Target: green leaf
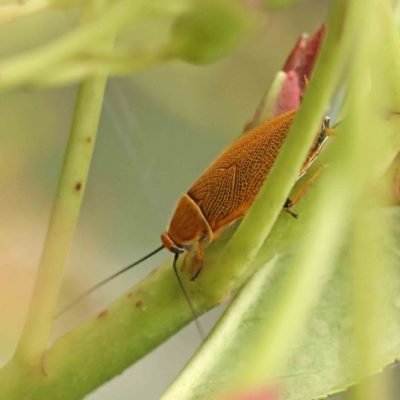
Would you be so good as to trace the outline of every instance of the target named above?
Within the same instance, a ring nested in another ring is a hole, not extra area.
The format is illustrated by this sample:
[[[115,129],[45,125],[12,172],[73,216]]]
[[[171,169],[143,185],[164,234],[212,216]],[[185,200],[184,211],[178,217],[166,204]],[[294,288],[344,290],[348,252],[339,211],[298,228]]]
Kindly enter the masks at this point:
[[[277,303],[282,295],[282,290],[286,287],[284,283],[295,267],[294,262],[299,246],[295,246],[268,263],[252,277],[232,302],[217,326],[209,338],[164,395],[161,400],[177,399],[184,398],[188,400],[211,398],[230,385],[237,375],[238,360],[244,361],[248,354],[257,349],[259,333],[274,320]],[[344,390],[355,381],[350,361],[351,353],[343,357],[343,344],[350,339],[352,328],[349,299],[351,299],[349,247],[345,245],[336,263],[334,273],[329,276],[317,305],[314,307],[303,332],[294,343],[287,344],[291,354],[285,365],[277,374],[276,384],[285,392],[285,400],[309,400]],[[379,310],[379,318],[376,322],[380,328],[379,340],[377,344],[379,357],[374,361],[370,374],[381,371],[383,367],[394,362],[400,355],[400,254],[398,250],[400,243],[400,210],[396,208],[383,208],[362,214],[365,219],[378,217],[392,226],[394,233],[393,237],[378,233],[376,239],[385,244],[387,256],[386,274],[383,278],[386,291],[383,293],[385,308]],[[248,374],[252,373],[253,365],[247,365]],[[309,287],[310,292],[319,289],[316,287]]]

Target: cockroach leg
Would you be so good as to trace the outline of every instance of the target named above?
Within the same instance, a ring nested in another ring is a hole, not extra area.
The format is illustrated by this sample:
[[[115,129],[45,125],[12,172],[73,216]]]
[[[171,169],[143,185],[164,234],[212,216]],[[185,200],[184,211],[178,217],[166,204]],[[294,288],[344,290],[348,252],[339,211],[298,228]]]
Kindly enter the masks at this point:
[[[291,206],[292,208],[292,200],[291,200],[288,198],[285,203],[283,208],[283,212],[284,211],[288,213],[296,219],[298,218],[298,214],[293,213],[290,209]]]
[[[197,250],[197,259],[199,263],[199,265],[197,269],[191,279],[192,282],[196,280],[200,273],[203,267],[203,249],[202,244],[203,243],[199,242]]]
[[[334,128],[326,128],[325,130],[325,134],[328,136],[336,136],[338,135],[337,131],[338,130],[333,127]]]
[[[187,259],[188,258],[190,253],[188,252],[186,252],[186,253],[183,260],[182,264],[180,268],[180,271],[184,272],[182,271],[184,271],[186,267],[186,263]]]
[[[304,79],[306,89],[307,87],[308,89],[309,84],[309,80],[305,74],[303,77]]]
[[[318,156],[324,145],[330,136],[335,136],[337,133],[336,127],[337,127],[339,123],[335,124],[331,129],[330,126],[330,119],[328,116],[324,118],[322,125],[322,129],[319,134],[316,138],[307,158],[302,167],[296,182],[305,174],[314,162]]]
[[[196,280],[200,273],[202,269],[202,266],[200,266],[190,280],[193,282]]]
[[[283,208],[283,209],[297,219],[298,215],[291,212],[290,209],[292,207],[300,200],[313,183],[318,177],[322,171],[325,167],[325,165],[321,165],[317,170],[311,177],[300,189],[296,194],[293,199],[294,200],[287,199]]]

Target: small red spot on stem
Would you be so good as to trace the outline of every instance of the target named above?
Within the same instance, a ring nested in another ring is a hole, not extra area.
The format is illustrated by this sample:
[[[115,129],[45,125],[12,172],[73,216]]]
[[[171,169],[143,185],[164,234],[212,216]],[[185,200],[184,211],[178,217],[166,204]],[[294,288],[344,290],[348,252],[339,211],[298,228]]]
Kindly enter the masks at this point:
[[[129,298],[132,297],[132,293],[128,293],[127,297]]]
[[[75,189],[78,191],[80,191],[80,190],[82,186],[81,182],[79,182],[75,185]]]
[[[87,143],[91,143],[92,142],[92,138],[90,136],[86,138]]]
[[[135,305],[137,306],[135,307],[139,307],[137,308],[142,307],[143,303],[144,302],[140,300],[138,301],[137,301]]]
[[[98,314],[98,318],[104,318],[108,313],[108,309],[103,310],[101,313]]]

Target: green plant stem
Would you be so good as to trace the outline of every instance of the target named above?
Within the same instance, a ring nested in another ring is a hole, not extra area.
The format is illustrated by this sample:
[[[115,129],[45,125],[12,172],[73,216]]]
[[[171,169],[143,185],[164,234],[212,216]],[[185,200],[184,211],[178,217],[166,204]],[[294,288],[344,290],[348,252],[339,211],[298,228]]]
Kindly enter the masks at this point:
[[[62,65],[56,65],[52,66],[46,71],[30,77],[30,81],[31,85],[50,86],[63,85],[70,84],[95,74],[122,75],[130,74],[159,62],[169,60],[162,52],[154,54],[114,54],[110,53],[106,55],[96,55],[88,57],[82,57],[83,60],[62,62]]]
[[[383,283],[386,265],[385,254],[382,248],[382,243],[377,241],[377,233],[383,230],[382,221],[372,216],[368,219],[359,217],[354,220],[351,254],[352,292],[351,300],[354,331],[352,343],[353,347],[350,354],[354,354],[352,361],[354,369],[354,379],[359,381],[367,377],[376,370],[379,358],[378,348],[380,343],[379,332],[380,328],[377,322],[381,313],[386,312],[383,308],[388,306],[383,302],[383,294],[385,290]],[[351,400],[373,400],[386,398],[382,381],[388,378],[383,376],[373,381],[362,382],[356,385]],[[365,246],[366,242],[370,245]]]
[[[374,302],[379,302],[379,293],[376,289],[376,283],[373,269],[382,271],[382,267],[375,264],[376,260],[371,244],[365,249],[365,243],[374,243],[373,239],[376,233],[377,223],[373,224],[364,221],[356,216],[352,224],[353,230],[353,245],[351,249],[352,283],[352,314],[354,330],[352,343],[355,353],[353,364],[354,376],[359,379],[368,375],[372,365],[371,357],[374,351],[373,328],[374,315],[372,306]],[[346,124],[348,128],[345,134],[351,133],[353,137],[353,158],[359,160],[372,152],[363,143],[363,139],[369,142],[373,139],[374,132],[370,131],[371,118],[366,112],[370,105],[366,106],[365,82],[372,78],[377,78],[369,75],[369,50],[374,50],[375,45],[371,40],[372,36],[370,33],[373,28],[371,8],[367,6],[361,18],[368,29],[360,33],[354,55],[355,60],[351,67],[349,85],[349,104],[351,104],[351,113]],[[353,400],[371,400],[375,398],[368,385],[357,385],[352,397]],[[361,176],[368,172],[368,166],[364,165],[362,167],[355,165],[359,181]],[[363,175],[363,181],[367,181]]]
[[[243,220],[236,233],[220,255],[219,264],[224,265],[230,265],[228,278],[218,270],[211,271],[213,286],[217,288],[213,294],[223,299],[229,296],[237,280],[245,276],[246,271],[268,235],[295,181],[318,131],[324,114],[327,110],[332,96],[344,66],[343,59],[347,58],[353,38],[352,32],[353,24],[357,25],[357,9],[362,6],[359,1],[353,1],[348,4],[345,0],[334,1],[330,15],[327,35],[315,68],[314,74],[300,109],[293,123],[287,138],[256,200]]]
[[[374,122],[374,113],[370,112],[379,104],[393,108],[398,102],[398,83],[392,72],[394,66],[387,60],[394,61],[393,51],[398,52],[398,46],[392,47],[390,52],[376,60],[376,56],[381,50],[382,43],[381,36],[396,38],[393,31],[394,24],[389,1],[369,0],[373,7],[366,7],[362,18],[367,28],[360,34],[355,54],[355,61],[350,71],[349,98],[352,105],[347,132],[354,137],[354,157],[357,162],[354,166],[358,181],[366,184],[374,174],[376,154],[382,146],[392,147],[388,135],[377,135]],[[386,247],[379,239],[384,231],[388,236],[392,233],[388,226],[384,226],[382,221],[376,218],[362,218],[357,213],[352,226],[352,244],[350,256],[352,285],[351,298],[354,331],[352,336],[354,379],[361,379],[371,374],[377,364],[379,358],[380,328],[377,323],[381,314],[387,312],[387,305],[383,300],[384,286],[383,277],[387,276]],[[382,378],[362,383],[356,386],[351,398],[355,400],[371,400],[385,398],[385,391]],[[372,96],[365,96],[365,84],[368,81],[374,82]],[[369,195],[379,200],[383,194],[374,192]],[[394,44],[392,39],[389,44]]]
[[[124,27],[133,20],[139,17],[146,3],[144,0],[132,1],[124,0],[115,3],[97,20],[82,26],[62,38],[40,48],[32,51],[25,54],[16,56],[0,63],[0,88],[9,88],[19,85],[29,83],[31,77],[36,76],[42,71],[59,62],[67,59],[80,51],[88,50],[92,47],[97,48],[99,43]]]
[[[375,47],[371,53],[373,73],[377,76],[384,71],[385,79],[380,79],[380,85],[374,85],[375,96],[379,96],[375,101],[375,105],[387,111],[392,111],[399,112],[400,108],[400,37],[398,29],[396,25],[390,1],[385,0],[375,5],[375,11],[374,22],[386,27],[383,29],[375,30],[375,35],[374,40],[381,44]],[[372,60],[379,60],[379,63]]]
[[[73,122],[55,199],[52,210],[40,261],[33,295],[27,319],[15,356],[19,360],[32,365],[39,366],[48,344],[55,309],[67,259],[77,221],[88,176],[102,105],[107,76],[101,75],[89,79],[81,84],[78,93]],[[114,39],[114,35],[103,42],[102,47],[106,50],[111,49]]]
[[[79,399],[118,374],[166,340],[192,320],[192,315],[180,289],[172,268],[172,261],[168,260],[165,264],[155,270],[146,278],[100,313],[64,336],[54,341],[47,351],[44,360],[47,376],[43,377],[27,366],[14,359],[0,371],[0,398],[14,400],[59,399],[62,393],[62,399]],[[283,213],[278,220],[271,235],[255,259],[252,268],[262,265],[302,236],[309,212],[307,200],[298,206],[298,211],[304,214],[303,220],[294,222],[292,217]],[[226,231],[222,237],[207,249],[207,269],[195,284],[190,284],[190,274],[182,274],[185,286],[199,314],[211,309],[217,305],[214,297],[210,297],[201,285],[197,284],[200,279],[207,280],[208,272],[214,268],[221,268],[224,272],[229,271],[229,265],[223,266],[215,263],[218,254],[225,245],[235,227],[233,226]]]
[[[17,351],[16,356],[28,362],[37,361],[43,354],[48,342],[55,308],[73,235],[78,217],[88,173],[98,124],[106,78],[91,78],[82,84],[79,90],[74,120],[68,145],[61,177],[49,223],[48,229],[41,258],[29,315]]]

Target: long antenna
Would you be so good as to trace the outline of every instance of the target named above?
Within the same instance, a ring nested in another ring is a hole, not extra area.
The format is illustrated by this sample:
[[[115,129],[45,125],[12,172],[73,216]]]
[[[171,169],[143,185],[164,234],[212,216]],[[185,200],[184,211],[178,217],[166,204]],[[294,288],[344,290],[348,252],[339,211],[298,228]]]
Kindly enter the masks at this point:
[[[162,246],[158,248],[142,258],[135,262],[122,269],[94,286],[86,291],[80,296],[72,303],[62,310],[55,315],[54,320],[60,316],[77,304],[89,295],[102,286],[120,275],[132,268],[136,266],[147,259],[151,257],[160,251],[164,248],[163,244]]]
[[[205,339],[205,334],[201,325],[198,318],[199,318],[197,312],[196,312],[192,303],[185,289],[177,268],[177,261],[179,257],[179,253],[176,253],[174,257],[173,264],[173,268],[178,281],[182,291],[190,308],[193,318],[202,341],[206,340]]]

